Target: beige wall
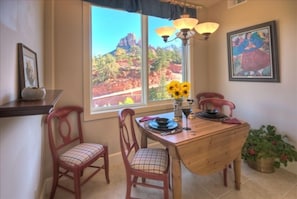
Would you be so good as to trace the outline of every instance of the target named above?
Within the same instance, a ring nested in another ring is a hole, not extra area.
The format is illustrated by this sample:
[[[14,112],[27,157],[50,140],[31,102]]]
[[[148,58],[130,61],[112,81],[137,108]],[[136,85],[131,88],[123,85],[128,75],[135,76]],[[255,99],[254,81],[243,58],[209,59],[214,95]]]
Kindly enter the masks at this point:
[[[227,2],[223,1],[209,9],[208,14],[209,20],[221,23],[219,30],[208,40],[208,58],[207,69],[207,84],[201,88],[201,84],[196,85],[197,91],[206,90],[210,90],[217,91],[224,94],[226,98],[232,100],[236,105],[235,116],[243,119],[249,122],[253,128],[257,128],[263,124],[274,124],[283,134],[287,134],[297,147],[297,124],[295,120],[297,117],[297,108],[296,104],[297,100],[297,37],[297,1],[293,0],[248,0],[248,2],[230,9],[227,8]],[[229,81],[228,79],[227,38],[226,34],[231,31],[270,21],[276,20],[277,28],[280,75],[281,83],[275,83],[243,82]],[[297,172],[297,164],[296,162],[287,167],[292,171]],[[197,58],[196,63],[200,62]]]
[[[42,177],[44,158],[43,154],[44,150],[44,135],[41,123],[41,116],[27,116],[23,117],[0,118],[0,199],[10,199],[36,198],[39,194],[43,181]],[[37,53],[39,74],[40,85],[43,86],[43,33],[44,7],[43,0],[0,0],[0,104],[16,99],[18,95],[18,79],[17,56],[17,42],[23,43]]]

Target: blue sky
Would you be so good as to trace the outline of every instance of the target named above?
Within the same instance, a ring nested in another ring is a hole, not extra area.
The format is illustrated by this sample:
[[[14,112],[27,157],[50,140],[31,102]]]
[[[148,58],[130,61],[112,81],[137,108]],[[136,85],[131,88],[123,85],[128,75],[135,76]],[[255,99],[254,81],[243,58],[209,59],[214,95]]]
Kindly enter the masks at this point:
[[[93,6],[92,9],[92,56],[100,54],[102,55],[115,49],[120,39],[124,37],[129,33],[133,32],[136,36],[136,40],[138,41],[140,37],[141,31],[140,27],[141,19],[140,15],[123,11],[117,11],[113,9],[102,9],[99,7]],[[149,17],[149,43],[154,46],[163,46],[170,45],[174,44],[179,45],[179,43],[173,42],[165,44],[163,41],[163,39],[156,34],[155,29],[162,26],[172,26],[172,22],[166,19],[162,19],[154,17]],[[175,38],[173,34],[169,39]]]

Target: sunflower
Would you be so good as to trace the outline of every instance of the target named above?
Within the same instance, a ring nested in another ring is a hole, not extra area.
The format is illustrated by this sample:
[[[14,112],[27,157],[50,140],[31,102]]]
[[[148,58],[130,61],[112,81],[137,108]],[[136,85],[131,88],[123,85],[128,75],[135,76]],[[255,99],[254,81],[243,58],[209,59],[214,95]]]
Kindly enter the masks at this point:
[[[179,81],[173,80],[166,86],[166,87],[168,94],[172,96],[175,99],[179,99],[184,97],[188,97],[189,95],[190,87],[190,83],[188,82],[184,82],[180,83]]]

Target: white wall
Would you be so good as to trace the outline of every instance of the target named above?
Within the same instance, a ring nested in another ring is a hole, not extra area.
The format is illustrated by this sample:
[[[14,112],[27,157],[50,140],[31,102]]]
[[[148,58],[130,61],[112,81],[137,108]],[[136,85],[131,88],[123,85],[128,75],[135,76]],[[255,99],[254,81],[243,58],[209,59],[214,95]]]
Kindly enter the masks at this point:
[[[297,1],[293,0],[248,0],[248,2],[230,9],[227,8],[227,2],[223,1],[208,10],[208,16],[210,21],[216,21],[220,24],[220,28],[216,33],[212,35],[208,42],[208,55],[207,74],[208,83],[206,89],[220,92],[224,94],[226,98],[232,100],[236,105],[235,116],[247,121],[250,123],[252,128],[257,128],[263,124],[271,124],[276,126],[281,133],[286,134],[295,142],[297,148],[297,122],[295,121],[297,117],[297,55],[297,25],[296,21],[297,17]],[[240,82],[228,80],[227,38],[226,34],[232,31],[266,22],[276,20],[277,28],[280,75],[281,83]],[[295,162],[287,168],[296,173],[297,173],[297,163]],[[201,85],[197,85],[198,91]]]
[[[42,185],[43,165],[44,135],[41,123],[41,116],[28,116],[22,117],[0,118],[0,199],[7,199],[9,198],[14,199],[35,198],[39,195],[40,185]],[[18,96],[18,77],[17,54],[17,42],[23,43],[37,53],[40,85],[43,86],[43,33],[44,5],[43,0],[0,0],[0,104],[3,104],[11,100],[15,100]]]

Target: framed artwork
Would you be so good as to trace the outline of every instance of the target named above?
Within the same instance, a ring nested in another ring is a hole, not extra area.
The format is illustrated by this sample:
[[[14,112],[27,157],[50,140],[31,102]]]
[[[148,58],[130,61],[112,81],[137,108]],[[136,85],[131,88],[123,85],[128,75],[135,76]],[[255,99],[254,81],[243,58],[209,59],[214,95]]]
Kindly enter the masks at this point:
[[[229,76],[229,81],[243,81],[266,82],[280,82],[279,72],[277,44],[276,25],[275,21],[268,22],[256,25],[227,33],[228,58]]]
[[[37,54],[32,50],[27,47],[23,44],[22,43],[18,43],[18,57],[19,73],[19,77],[20,93],[24,88],[28,87],[32,88],[34,87],[38,88],[39,86],[38,73],[37,58]]]

